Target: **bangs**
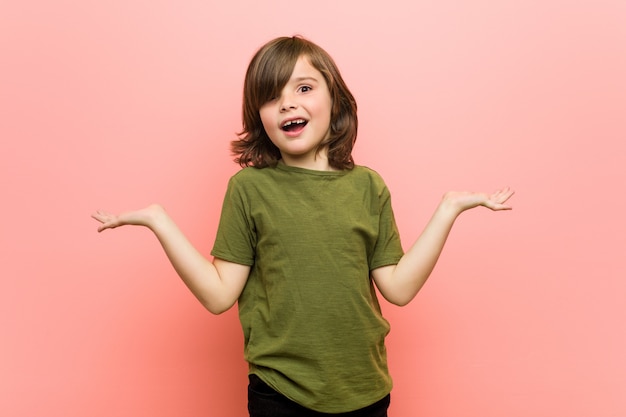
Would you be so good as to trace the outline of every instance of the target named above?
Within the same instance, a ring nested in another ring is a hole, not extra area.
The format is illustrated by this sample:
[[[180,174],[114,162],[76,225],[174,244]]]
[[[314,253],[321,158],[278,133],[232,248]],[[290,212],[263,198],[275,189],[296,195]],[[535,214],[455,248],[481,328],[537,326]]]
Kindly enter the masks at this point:
[[[257,85],[250,85],[256,90],[257,100],[259,107],[276,97],[280,95],[281,91],[288,82],[295,66],[297,58],[290,62],[281,62],[277,60],[270,60],[260,63],[262,65],[258,73],[255,81]]]
[[[265,51],[260,51],[257,62],[250,69],[246,92],[249,98],[251,98],[254,106],[258,109],[267,102],[280,95],[282,90],[289,80],[291,76],[296,63],[299,57],[304,53],[301,42],[297,42],[297,40],[287,39],[274,45]]]

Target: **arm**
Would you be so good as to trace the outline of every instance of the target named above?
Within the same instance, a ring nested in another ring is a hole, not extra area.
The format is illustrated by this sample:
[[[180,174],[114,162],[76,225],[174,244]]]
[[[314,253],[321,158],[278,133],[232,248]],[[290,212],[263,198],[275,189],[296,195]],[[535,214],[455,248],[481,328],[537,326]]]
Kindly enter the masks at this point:
[[[489,195],[483,193],[455,192],[446,193],[426,227],[411,248],[406,252],[397,265],[392,265],[379,268],[372,271],[372,277],[381,293],[390,302],[397,305],[406,305],[411,301],[422,287],[432,272],[442,251],[450,231],[457,217],[464,211],[479,206],[483,206],[495,211],[512,209],[504,203],[514,194],[508,187]]]
[[[101,211],[97,212],[91,216],[102,224],[98,228],[99,232],[125,225],[135,225],[147,227],[155,234],[161,244],[173,267],[186,285],[201,303],[213,314],[220,314],[233,306],[244,288],[251,267],[217,259],[211,262],[196,250],[161,206],[157,205],[152,205],[143,209],[116,215]]]

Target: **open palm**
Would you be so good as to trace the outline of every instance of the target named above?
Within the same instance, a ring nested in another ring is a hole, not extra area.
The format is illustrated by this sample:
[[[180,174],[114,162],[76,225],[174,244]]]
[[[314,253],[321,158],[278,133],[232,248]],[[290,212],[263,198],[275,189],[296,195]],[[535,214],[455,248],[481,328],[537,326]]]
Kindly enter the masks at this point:
[[[483,206],[495,211],[504,210],[510,210],[512,206],[505,204],[514,193],[515,192],[508,187],[498,190],[491,194],[476,192],[457,192],[453,191],[446,194],[445,199],[458,207],[461,212],[478,206]]]

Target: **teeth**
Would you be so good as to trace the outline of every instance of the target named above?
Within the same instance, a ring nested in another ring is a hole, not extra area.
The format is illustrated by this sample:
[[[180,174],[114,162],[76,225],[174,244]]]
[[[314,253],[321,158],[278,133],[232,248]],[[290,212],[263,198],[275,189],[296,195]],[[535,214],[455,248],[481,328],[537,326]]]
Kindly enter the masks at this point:
[[[305,120],[303,119],[295,119],[297,120],[292,120],[288,121],[283,124],[283,127],[287,127],[293,124],[300,124],[305,123]]]

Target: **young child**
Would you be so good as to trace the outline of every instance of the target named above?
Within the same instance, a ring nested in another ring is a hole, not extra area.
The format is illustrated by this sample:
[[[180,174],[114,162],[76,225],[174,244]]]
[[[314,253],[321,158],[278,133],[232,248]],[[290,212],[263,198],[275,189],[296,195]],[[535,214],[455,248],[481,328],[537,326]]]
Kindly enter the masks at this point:
[[[300,37],[285,37],[270,41],[255,54],[248,68],[244,84],[243,133],[231,144],[238,163],[244,168],[231,178],[225,197],[211,262],[194,248],[159,204],[117,215],[99,211],[92,216],[101,223],[99,231],[125,225],[146,226],[156,235],[179,276],[205,307],[216,315],[237,304],[245,342],[245,357],[249,364],[249,409],[251,417],[306,416],[328,415],[386,417],[392,384],[388,369],[384,340],[390,324],[383,318],[374,287],[392,304],[405,305],[413,299],[433,270],[455,219],[464,211],[481,205],[493,210],[510,210],[506,202],[514,193],[507,188],[493,193],[447,192],[417,241],[404,254],[392,210],[389,191],[378,173],[354,163],[351,153],[357,134],[356,104],[331,57],[322,48]]]

